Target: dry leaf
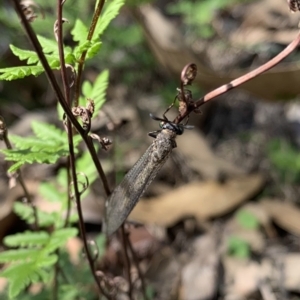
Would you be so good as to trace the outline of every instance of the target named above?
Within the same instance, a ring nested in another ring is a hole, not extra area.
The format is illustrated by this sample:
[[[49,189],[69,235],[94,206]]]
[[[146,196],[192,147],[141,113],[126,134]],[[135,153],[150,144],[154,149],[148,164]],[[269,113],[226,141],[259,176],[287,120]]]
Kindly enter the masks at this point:
[[[231,72],[221,73],[210,69],[205,62],[207,58],[200,55],[195,55],[189,47],[184,43],[184,39],[176,25],[163,16],[154,6],[148,5],[142,5],[137,9],[132,9],[131,11],[141,26],[150,48],[153,53],[162,66],[176,76],[181,73],[182,68],[188,63],[194,62],[198,68],[198,74],[194,83],[208,90],[213,89],[228,83],[232,80],[250,71],[248,70],[235,69]],[[300,65],[294,62],[292,63],[282,63],[278,66],[241,86],[241,88],[262,98],[270,100],[294,98],[293,97],[300,93],[300,86],[298,83],[300,75]],[[259,1],[258,5],[262,4]]]
[[[257,174],[231,179],[223,184],[211,181],[205,182],[195,182],[181,187],[159,197],[138,202],[138,204],[130,215],[130,218],[143,223],[154,223],[163,226],[170,226],[183,218],[193,216],[199,221],[213,217],[223,215],[234,209],[238,205],[255,195],[263,186],[264,180],[261,175]]]
[[[300,255],[297,253],[292,253],[285,255],[282,259],[282,270],[283,274],[282,274],[281,278],[284,278],[284,287],[289,290],[291,291],[295,291],[300,292],[300,267],[299,269],[300,261]],[[280,258],[279,261],[281,260]]]
[[[260,282],[272,277],[272,264],[271,260],[264,259],[261,264],[255,261],[243,260],[230,257],[225,257],[223,261],[224,268],[225,270],[226,294],[231,296],[234,299],[242,299],[248,295],[253,293],[258,290]]]
[[[220,259],[217,244],[217,237],[211,234],[207,234],[196,239],[192,246],[194,251],[192,256],[189,254],[189,263],[184,266],[182,270],[181,291],[180,299],[189,300],[193,300],[195,299],[200,300],[213,299],[218,291],[218,285],[220,273]]]
[[[200,132],[194,131],[187,131],[181,136],[177,140],[178,152],[184,156],[185,160],[189,167],[199,173],[205,179],[210,179],[217,180],[222,175],[226,174],[231,176],[234,175],[240,175],[245,173],[242,169],[237,167],[231,163],[220,158],[215,155],[204,137]],[[194,145],[191,147],[187,147],[188,144]]]
[[[285,230],[289,232],[298,236],[300,235],[300,209],[295,205],[293,203],[283,202],[277,199],[266,199],[261,201],[262,206],[267,212],[278,226],[282,227]]]

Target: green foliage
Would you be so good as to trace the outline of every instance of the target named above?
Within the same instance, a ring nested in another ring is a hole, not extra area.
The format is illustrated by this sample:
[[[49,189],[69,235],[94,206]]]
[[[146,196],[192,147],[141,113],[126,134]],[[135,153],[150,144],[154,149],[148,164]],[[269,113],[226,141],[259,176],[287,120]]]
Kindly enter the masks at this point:
[[[243,228],[248,229],[257,229],[259,226],[259,221],[256,216],[252,213],[246,210],[241,210],[237,213],[236,217],[239,223]]]
[[[11,135],[10,137],[16,148],[14,149],[1,149],[0,151],[5,154],[5,160],[17,162],[10,167],[8,171],[12,172],[17,170],[26,163],[32,164],[33,163],[44,163],[49,164],[54,163],[61,157],[69,155],[69,147],[67,141],[67,133],[50,124],[37,122],[33,121],[32,124],[32,129],[35,135],[35,136],[25,138]],[[73,140],[76,147],[81,139],[78,136]]]
[[[213,19],[215,11],[219,9],[223,9],[233,4],[242,1],[240,0],[213,0],[193,1],[189,0],[187,1],[180,1],[176,3],[168,5],[168,9],[169,13],[174,14],[181,14],[183,18],[183,22],[190,28],[194,30],[204,38],[209,38],[214,35],[214,31],[212,26],[211,26]]]
[[[47,227],[61,224],[60,219],[62,222],[62,219],[58,213],[54,212],[50,213],[44,212],[40,210],[37,210],[37,214],[38,222],[40,227]],[[32,207],[27,204],[17,202],[15,203],[14,204],[14,212],[23,220],[32,225],[34,224],[34,211]],[[56,223],[59,222],[58,224]]]
[[[272,164],[277,171],[282,181],[288,183],[298,183],[300,180],[300,154],[298,149],[282,139],[273,139],[268,145],[268,156]]]
[[[249,257],[250,255],[250,247],[248,243],[239,237],[235,236],[231,236],[228,240],[228,251],[230,255],[240,258],[244,259]]]
[[[7,80],[9,81],[18,79],[23,78],[30,75],[38,76],[44,71],[42,66],[39,61],[37,54],[33,51],[21,49],[10,44],[10,48],[13,54],[21,60],[26,62],[27,66],[4,68],[0,69],[0,80]],[[41,44],[43,50],[46,55],[47,60],[49,64],[52,69],[59,69],[60,65],[57,44],[55,40],[51,40],[44,37],[38,36],[38,39]],[[65,57],[66,63],[73,64],[75,63],[75,58],[72,53],[70,47],[65,47]]]
[[[12,247],[21,247],[17,250],[10,250],[0,253],[0,263],[10,262],[11,264],[0,273],[0,276],[5,277],[9,280],[10,284],[9,289],[9,297],[12,298],[18,295],[22,289],[31,283],[41,281],[45,283],[51,279],[51,272],[49,272],[49,268],[55,264],[58,258],[55,251],[65,244],[66,241],[70,238],[76,236],[77,232],[76,228],[63,228],[55,231],[51,234],[44,231],[34,232],[29,231],[11,236],[4,237],[4,245]]]
[[[125,0],[114,0],[107,3],[107,6],[105,6],[104,12],[101,16],[97,24],[94,37],[92,38],[95,39],[95,40],[99,38],[103,33],[108,26],[111,21],[116,17],[120,9],[123,5],[125,2]]]
[[[109,78],[109,74],[108,70],[103,70],[98,76],[95,80],[93,84],[93,85],[88,81],[84,81],[82,87],[83,97],[81,97],[79,102],[83,107],[85,104],[86,99],[89,98],[93,99],[95,103],[95,111],[93,117],[97,116],[100,110],[100,109],[104,103],[106,98],[106,91],[108,84]]]
[[[65,63],[77,66],[76,65],[78,60],[84,51],[87,51],[86,59],[91,59],[99,52],[101,44],[100,37],[109,24],[116,16],[124,3],[124,0],[114,0],[107,3],[104,12],[100,17],[96,27],[95,32],[91,41],[87,40],[88,29],[81,20],[77,19],[73,28],[71,31],[74,41],[78,41],[78,45],[73,49],[69,47],[64,47]],[[0,80],[6,80],[10,81],[26,77],[31,75],[38,76],[44,71],[35,52],[18,48],[12,45],[10,45],[11,50],[15,56],[21,60],[26,62],[26,66],[13,67],[0,69]],[[49,39],[41,36],[37,36],[39,41],[45,54],[51,69],[60,69],[60,63],[57,42],[53,39]]]
[[[69,189],[66,170],[61,169],[53,182],[45,182],[40,184],[39,195],[50,202],[54,202],[60,206],[55,212],[45,212],[26,203],[16,202],[14,206],[14,212],[23,220],[31,225],[35,225],[35,214],[36,212],[39,231],[29,231],[5,237],[4,244],[8,247],[14,248],[0,253],[0,263],[7,263],[6,267],[0,272],[0,276],[7,278],[10,282],[8,294],[11,299],[50,299],[53,295],[52,289],[54,264],[59,264],[68,280],[59,275],[58,282],[58,299],[93,299],[95,295],[91,291],[91,284],[93,280],[87,263],[83,260],[83,266],[81,270],[62,255],[62,248],[70,237],[74,237],[77,233],[77,229],[70,227],[66,227],[64,216],[68,207],[68,195]],[[69,155],[69,147],[66,133],[52,125],[32,121],[33,136],[27,137],[9,136],[15,148],[0,151],[5,154],[5,159],[14,163],[8,171],[12,172],[17,170],[26,163],[55,163],[59,158]],[[84,51],[87,51],[86,60],[94,57],[100,50],[102,43],[102,35],[111,21],[118,13],[125,0],[113,0],[105,2],[104,11],[100,17],[91,41],[87,41],[88,29],[85,20],[77,19],[71,32],[73,38],[77,45],[73,47],[64,46],[65,63],[72,64],[76,70],[78,66],[78,59]],[[0,69],[0,80],[15,80],[31,75],[38,76],[44,71],[37,55],[34,51],[10,45],[11,52],[23,62],[23,66]],[[108,84],[109,74],[108,70],[104,70],[92,83],[85,81],[83,85],[83,95],[80,99],[80,105],[85,105],[86,98],[92,98],[95,103],[95,117],[105,101],[105,94]],[[60,62],[57,43],[53,38],[49,38],[39,35],[38,39],[51,69],[56,70],[60,69]],[[96,170],[87,151],[76,160],[76,172],[83,172],[91,184],[96,178]],[[21,291],[34,282],[44,282],[44,290],[38,295],[28,297],[27,293]],[[100,255],[104,252],[105,244],[104,236],[100,236],[96,241]],[[76,154],[81,137],[75,134],[74,139],[74,145]],[[78,219],[77,215],[70,215],[68,226]],[[87,2],[81,2],[86,10],[90,8]],[[41,5],[45,8],[50,4],[45,2]],[[69,0],[64,6],[71,8]],[[70,23],[76,18],[69,18]],[[81,14],[76,12],[77,17]],[[4,299],[1,294],[0,298]]]

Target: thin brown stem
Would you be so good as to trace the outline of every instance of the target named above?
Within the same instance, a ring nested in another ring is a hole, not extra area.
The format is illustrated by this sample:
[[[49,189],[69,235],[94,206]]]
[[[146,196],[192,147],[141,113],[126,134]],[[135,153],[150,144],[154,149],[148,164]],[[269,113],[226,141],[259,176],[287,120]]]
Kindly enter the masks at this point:
[[[269,70],[275,66],[289,55],[299,46],[300,40],[300,32],[297,36],[285,49],[272,59],[263,65],[248,73],[212,91],[208,93],[203,97],[199,99],[190,106],[187,109],[183,114],[178,115],[174,121],[174,123],[179,123],[185,118],[193,111],[205,103],[227,92],[232,89],[237,87],[258,76],[263,73]]]
[[[33,225],[35,230],[39,230],[38,218],[37,211],[30,194],[28,190],[22,175],[22,173],[20,169],[16,171],[17,175],[17,179],[21,186],[25,195],[26,200],[31,206],[33,210],[34,223]],[[2,134],[1,138],[2,138],[7,148],[8,149],[12,149],[12,145],[9,140],[8,135],[7,128],[4,120],[0,115],[1,130]]]
[[[80,193],[79,193],[77,177],[75,159],[74,147],[72,131],[72,125],[69,118],[67,121],[67,128],[69,147],[69,160],[73,182],[74,189],[74,193],[79,220],[79,225],[81,238],[82,238],[86,255],[92,274],[97,285],[100,293],[105,296],[109,299],[109,296],[102,287],[96,274],[95,266],[94,261],[89,250],[83,217],[80,198]],[[62,33],[62,7],[61,0],[57,0],[57,9],[58,13],[57,28],[57,35],[59,52],[61,67],[61,72],[66,102],[70,107],[70,92],[66,70],[65,65],[63,44]]]
[[[75,85],[75,95],[74,106],[78,106],[78,102],[80,94],[81,81],[84,64],[87,51],[84,51],[81,56],[78,63],[78,67]],[[99,0],[98,4],[94,13],[90,28],[88,33],[87,40],[91,41],[95,31],[99,18],[104,6],[105,0]]]
[[[61,0],[57,0],[57,37],[59,54],[61,70],[61,75],[63,86],[65,99],[70,108],[71,106],[70,95],[70,91],[68,79],[65,65],[64,50],[63,40],[62,27],[62,2]],[[69,221],[70,213],[71,209],[70,186],[71,181],[70,174],[70,170],[69,166],[71,165],[70,161],[71,157],[69,155],[68,157],[67,179],[68,181],[68,200],[66,216],[65,222],[65,226],[67,226]],[[67,132],[69,145],[70,145],[71,139],[73,139],[72,130]],[[68,123],[67,126],[68,128],[71,126]],[[69,123],[70,121],[68,118],[67,121]]]
[[[107,180],[99,160],[91,139],[86,133],[73,115],[68,105],[65,100],[57,82],[53,73],[42,50],[41,46],[35,34],[27,20],[23,12],[18,0],[10,0],[13,2],[16,11],[22,22],[24,28],[28,37],[32,44],[37,54],[44,69],[49,82],[55,94],[57,99],[62,107],[67,116],[70,120],[73,125],[81,136],[87,146],[98,173],[102,181],[104,189],[107,195],[109,195],[110,191]]]
[[[145,283],[144,276],[139,265],[139,262],[137,258],[136,254],[130,241],[128,235],[126,235],[128,242],[128,246],[130,251],[132,255],[132,257],[138,271],[139,277],[141,280],[141,284],[143,296],[145,300],[149,300],[149,299],[146,293],[146,287]]]
[[[129,289],[128,294],[129,298],[132,299],[133,289],[133,285],[131,275],[131,270],[130,261],[127,249],[127,243],[128,239],[126,236],[127,233],[126,233],[125,229],[124,224],[123,224],[120,229],[122,244],[123,242],[123,248],[122,248],[124,260],[125,270],[127,274],[127,280],[129,285]]]

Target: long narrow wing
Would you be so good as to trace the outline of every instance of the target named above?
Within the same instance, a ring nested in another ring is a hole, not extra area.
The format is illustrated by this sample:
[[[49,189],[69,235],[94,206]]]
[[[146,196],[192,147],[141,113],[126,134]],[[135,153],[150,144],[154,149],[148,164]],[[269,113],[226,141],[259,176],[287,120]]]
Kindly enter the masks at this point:
[[[140,159],[135,164],[129,172],[125,176],[121,183],[117,186],[107,201],[106,206],[105,221],[104,219],[103,230],[107,235],[110,235],[118,229],[126,219],[144,192],[154,179],[161,168],[164,164],[175,145],[174,137],[174,133],[172,133],[172,137],[165,132],[159,134]]]

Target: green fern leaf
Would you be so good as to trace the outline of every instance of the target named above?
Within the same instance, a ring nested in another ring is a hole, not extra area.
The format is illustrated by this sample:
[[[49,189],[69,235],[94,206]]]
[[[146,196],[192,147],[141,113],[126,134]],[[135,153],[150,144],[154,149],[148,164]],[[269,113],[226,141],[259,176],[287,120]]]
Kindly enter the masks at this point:
[[[53,39],[49,39],[40,35],[37,35],[37,37],[42,47],[44,53],[47,54],[51,53],[59,55],[58,54],[58,47],[57,42]]]
[[[58,248],[62,246],[66,243],[69,238],[74,237],[78,234],[78,230],[75,228],[62,228],[53,232],[47,245],[43,251],[49,252],[54,251]]]
[[[21,67],[16,67],[4,68],[0,69],[0,73],[2,73],[0,76],[0,80],[5,80],[9,81],[19,79],[21,79],[27,76],[33,75],[36,76],[40,75],[44,70],[42,66],[19,66]]]
[[[92,39],[98,39],[99,37],[104,31],[108,26],[111,21],[118,15],[120,9],[123,5],[126,2],[123,0],[112,0],[114,1],[106,2],[107,5],[103,14],[100,18],[97,24],[95,31],[94,38]]]
[[[93,89],[90,97],[95,101],[95,111],[94,116],[97,116],[99,112],[100,109],[105,102],[106,98],[105,99],[106,94],[106,90],[108,85],[109,75],[109,71],[107,70],[105,70],[101,72],[96,79],[93,85]]]
[[[3,263],[9,262],[10,263],[17,261],[32,261],[34,257],[35,257],[38,255],[39,249],[20,249],[16,250],[7,250],[3,252],[0,253],[0,262]]]
[[[85,98],[89,98],[92,92],[92,84],[88,81],[84,81],[82,85],[82,92]],[[82,100],[85,101],[85,100],[86,99]]]
[[[106,90],[108,85],[109,75],[109,71],[107,70],[103,70],[98,76],[92,86],[89,82],[85,81],[83,85],[83,95],[85,96],[80,99],[81,100],[80,105],[85,106],[85,104],[86,98],[90,98],[94,100],[95,104],[95,111],[93,117],[96,117],[99,113],[100,109],[105,102]]]
[[[4,239],[4,243],[6,246],[13,247],[24,247],[37,246],[41,246],[45,245],[48,241],[49,239],[49,235],[47,232],[43,231],[35,232],[31,231],[27,231],[25,232],[8,236],[7,235]]]
[[[10,48],[13,54],[19,58],[21,60],[27,60],[27,64],[36,64],[39,60],[38,56],[37,56],[36,52],[28,50],[24,50],[14,46],[15,45],[10,45]]]
[[[54,226],[54,225],[58,226],[57,221],[58,220],[64,221],[61,218],[60,214],[57,212],[52,212],[50,213],[41,211],[37,208],[37,213],[38,223],[40,227],[45,227]],[[19,202],[15,202],[14,205],[13,210],[21,219],[25,221],[29,224],[34,224],[35,221],[34,216],[33,208],[27,204],[26,204]]]
[[[1,149],[0,151],[5,154],[5,160],[10,161],[16,161],[16,163],[11,166],[8,171],[9,172],[13,172],[17,170],[23,165],[26,163],[32,164],[35,163],[39,163],[54,164],[60,157],[67,156],[69,152],[65,149],[60,149],[55,147],[50,149],[51,151],[52,152],[44,151],[34,151],[30,149],[16,149],[18,150],[12,149]]]
[[[88,32],[88,28],[85,25],[81,20],[77,19],[75,22],[75,24],[72,30],[71,29],[71,33],[73,36],[73,40],[79,42],[79,44],[83,44],[86,40],[87,41]]]
[[[62,143],[66,141],[67,137],[66,133],[60,129],[53,125],[46,123],[39,122],[35,121],[33,121],[31,125],[32,129],[36,136],[43,140],[46,140],[53,139],[56,141],[61,141]]]
[[[101,47],[102,42],[98,41],[94,41],[94,39],[91,43],[89,48],[88,49],[87,53],[86,58],[89,59],[93,58],[99,51]]]
[[[86,41],[76,47],[75,47],[74,51],[74,55],[77,61],[80,58],[83,52],[88,50],[92,44],[92,42],[86,40]]]
[[[78,286],[74,288],[74,285],[70,284],[61,284],[60,287],[59,294],[58,298],[61,300],[64,300],[79,299],[83,297],[80,297],[80,293],[79,291],[80,287]],[[88,299],[84,297],[83,299]]]
[[[50,277],[50,273],[40,268],[33,262],[28,262],[20,264],[10,266],[0,273],[0,276],[8,278],[10,283],[9,288],[9,297],[12,299],[16,297],[24,288],[32,282],[37,282],[40,278],[44,282],[48,281]]]
[[[16,136],[9,136],[17,149],[2,149],[0,152],[5,153],[5,160],[17,162],[11,166],[8,171],[11,172],[15,171],[24,164],[27,163],[31,164],[36,162],[39,163],[53,164],[61,157],[69,155],[69,147],[67,141],[67,136],[65,132],[49,124],[36,122],[32,122],[32,128],[36,136],[35,138],[29,137],[24,138]],[[72,140],[74,141],[74,146],[77,147],[81,137],[76,137]],[[74,152],[77,152],[76,147]]]
[[[44,138],[42,139],[38,139],[35,137],[23,137],[11,135],[10,138],[13,143],[14,143],[15,147],[21,150],[25,150],[29,148],[30,148],[31,151],[41,151],[47,149],[49,152],[52,151],[58,147],[58,142],[55,140],[48,139],[48,140]]]
[[[61,192],[59,190],[54,184],[47,182],[43,183],[41,183],[39,187],[39,194],[49,201],[50,202],[61,202],[66,199],[65,191]]]
[[[12,265],[7,268],[2,272],[0,274],[2,277],[6,277],[9,281],[10,282],[9,289],[9,297],[12,298],[16,297],[28,284],[30,284],[32,278],[34,277],[36,270],[35,264],[32,262],[27,262],[27,263],[15,265]]]
[[[19,161],[15,163],[8,169],[8,171],[6,172],[11,173],[12,173],[16,171],[22,167],[25,163],[24,161]]]
[[[50,267],[56,263],[58,259],[58,256],[55,254],[44,253],[46,254],[42,256],[39,256],[39,260],[36,263],[37,266],[41,268],[44,267]],[[59,248],[58,246],[56,249]]]

